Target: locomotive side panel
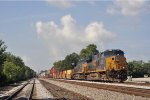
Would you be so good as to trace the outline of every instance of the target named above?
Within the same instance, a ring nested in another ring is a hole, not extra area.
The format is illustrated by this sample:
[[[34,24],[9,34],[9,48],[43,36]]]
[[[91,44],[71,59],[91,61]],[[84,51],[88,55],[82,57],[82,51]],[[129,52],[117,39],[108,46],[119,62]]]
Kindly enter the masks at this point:
[[[105,70],[106,62],[105,57],[100,57],[99,59],[98,57],[96,70],[99,71],[104,71]]]

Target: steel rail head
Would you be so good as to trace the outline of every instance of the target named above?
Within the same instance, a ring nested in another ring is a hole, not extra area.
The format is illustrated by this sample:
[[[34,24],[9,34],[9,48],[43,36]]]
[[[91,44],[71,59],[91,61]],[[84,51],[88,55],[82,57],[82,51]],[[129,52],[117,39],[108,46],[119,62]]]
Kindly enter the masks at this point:
[[[33,91],[34,91],[35,80],[34,78],[32,88],[29,94],[28,100],[31,100],[32,98]]]

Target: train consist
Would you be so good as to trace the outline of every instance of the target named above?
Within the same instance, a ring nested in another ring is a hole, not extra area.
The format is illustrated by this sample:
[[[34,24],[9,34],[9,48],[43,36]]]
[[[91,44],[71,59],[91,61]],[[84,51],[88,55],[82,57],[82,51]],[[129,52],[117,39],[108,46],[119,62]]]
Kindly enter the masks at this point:
[[[126,58],[124,56],[124,52],[122,50],[118,49],[110,49],[112,50],[107,50],[103,52],[96,55],[94,55],[89,59],[84,60],[80,60],[76,66],[72,69],[68,70],[60,71],[54,67],[52,67],[49,71],[49,76],[52,78],[67,79],[71,79],[88,80],[97,80],[114,81],[122,82],[125,81],[127,78],[127,65]]]

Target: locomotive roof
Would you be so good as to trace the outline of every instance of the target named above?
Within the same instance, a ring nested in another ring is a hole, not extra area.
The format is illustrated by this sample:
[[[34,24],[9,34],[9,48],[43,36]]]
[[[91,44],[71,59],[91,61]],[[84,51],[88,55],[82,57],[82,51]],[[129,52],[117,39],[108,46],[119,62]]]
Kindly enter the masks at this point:
[[[120,51],[124,52],[122,50],[118,49],[108,49],[104,51],[101,53],[105,52],[112,51]]]

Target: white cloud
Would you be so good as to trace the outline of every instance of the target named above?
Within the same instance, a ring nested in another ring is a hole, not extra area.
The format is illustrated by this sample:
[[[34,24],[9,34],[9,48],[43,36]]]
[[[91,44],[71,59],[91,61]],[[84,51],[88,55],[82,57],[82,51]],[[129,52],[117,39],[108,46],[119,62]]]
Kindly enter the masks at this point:
[[[68,0],[47,0],[48,3],[55,6],[64,8],[68,8],[73,6],[73,4]]]
[[[140,14],[143,13],[148,10],[148,6],[147,1],[143,0],[115,0],[113,3],[113,5],[110,5],[107,10],[107,13],[114,15],[115,14],[119,14],[119,13],[126,16],[135,16]]]
[[[54,58],[54,60],[59,59],[61,59],[66,55],[73,52],[78,52],[87,45],[91,43],[95,43],[96,45],[101,46],[103,43],[110,42],[115,38],[115,34],[105,29],[105,28],[102,22],[93,22],[89,24],[82,29],[77,26],[76,21],[71,15],[66,15],[61,18],[61,25],[57,25],[54,21],[46,22],[42,22],[40,21],[36,23],[36,26],[38,37],[43,40],[46,44],[49,50],[49,53],[52,58]]]
[[[104,27],[103,23],[102,22],[98,23],[99,22],[94,22],[90,24],[85,28],[85,35],[86,39],[93,42],[98,42],[96,41],[101,42],[106,42],[110,40],[113,40],[111,39],[115,37],[115,35],[111,32],[107,31]]]

